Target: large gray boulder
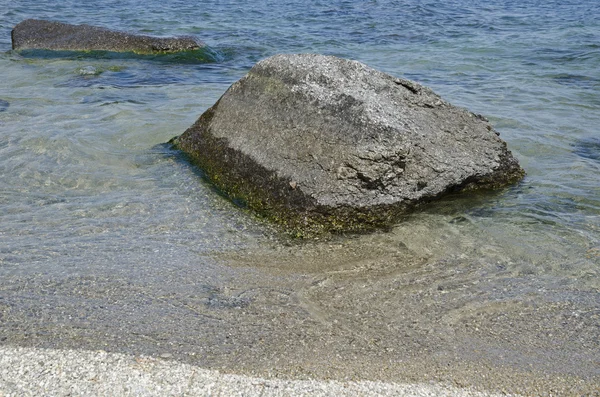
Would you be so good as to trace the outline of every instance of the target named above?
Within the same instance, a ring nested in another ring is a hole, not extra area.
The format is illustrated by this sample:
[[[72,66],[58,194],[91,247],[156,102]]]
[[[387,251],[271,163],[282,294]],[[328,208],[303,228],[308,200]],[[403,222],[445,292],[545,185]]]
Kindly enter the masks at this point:
[[[138,35],[110,30],[105,28],[86,25],[73,25],[52,21],[29,19],[21,22],[15,26],[11,33],[13,50],[36,49],[82,51],[91,51],[95,50],[104,51],[145,53],[159,53],[197,50],[205,45],[190,37],[183,37],[163,38],[144,35]]]
[[[499,188],[520,180],[524,174],[517,161],[485,118],[449,104],[429,89],[414,82],[382,73],[358,62],[330,56],[304,54],[274,56],[256,64],[249,73],[237,82],[183,134],[171,141],[203,169],[209,179],[232,199],[238,200],[297,234],[308,235],[325,231],[358,231],[389,225],[417,204],[430,201],[446,193],[481,188]]]

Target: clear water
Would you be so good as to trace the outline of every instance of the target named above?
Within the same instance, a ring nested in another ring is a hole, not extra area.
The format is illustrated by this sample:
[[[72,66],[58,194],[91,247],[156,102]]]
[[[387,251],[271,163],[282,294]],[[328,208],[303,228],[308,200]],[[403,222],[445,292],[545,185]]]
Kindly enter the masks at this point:
[[[0,342],[10,344],[83,348],[170,355],[175,358],[229,371],[279,375],[398,380],[439,380],[517,390],[541,383],[549,388],[556,379],[582,379],[593,387],[600,384],[600,64],[600,4],[596,1],[360,1],[246,2],[136,1],[123,0],[102,2],[0,1]],[[215,193],[196,170],[163,143],[186,129],[258,60],[282,52],[317,52],[360,60],[375,68],[425,84],[451,102],[489,117],[529,175],[520,185],[492,195],[451,198],[404,219],[393,231],[365,236],[342,236],[326,242],[292,243]],[[20,21],[31,17],[97,25],[155,35],[195,35],[211,47],[200,59],[156,58],[98,53],[11,52],[10,29]],[[511,389],[509,378],[521,382]]]

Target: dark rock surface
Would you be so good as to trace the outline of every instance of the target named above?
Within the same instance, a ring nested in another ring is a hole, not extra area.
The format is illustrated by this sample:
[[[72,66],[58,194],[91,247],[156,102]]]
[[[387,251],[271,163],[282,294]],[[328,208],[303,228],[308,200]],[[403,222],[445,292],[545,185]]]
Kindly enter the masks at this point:
[[[183,37],[163,38],[144,35],[138,35],[110,30],[105,28],[86,25],[73,25],[52,21],[29,19],[18,23],[11,32],[13,50],[30,49],[36,49],[82,51],[91,51],[95,50],[102,51],[152,53],[173,52],[195,50],[205,46],[191,37]]]
[[[295,234],[308,235],[325,231],[359,231],[388,225],[412,207],[450,192],[480,188],[498,188],[520,180],[524,171],[485,118],[447,103],[429,89],[411,81],[393,77],[358,62],[327,56],[304,54],[275,56],[257,63],[247,75],[237,82],[181,136],[171,141],[203,169],[210,180],[234,200],[242,200],[251,208],[283,225]]]

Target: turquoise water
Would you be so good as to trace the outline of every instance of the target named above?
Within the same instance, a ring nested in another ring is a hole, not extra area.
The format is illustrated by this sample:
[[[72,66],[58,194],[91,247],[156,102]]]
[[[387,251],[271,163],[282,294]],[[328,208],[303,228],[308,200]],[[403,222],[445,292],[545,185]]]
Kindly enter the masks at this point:
[[[573,375],[597,382],[600,370],[600,35],[600,4],[596,1],[407,1],[201,2],[152,0],[91,2],[20,1],[0,3],[0,342],[41,346],[98,348],[155,354],[168,350],[177,358],[231,371],[273,371],[273,362],[290,371],[343,377],[351,374],[388,379],[432,379],[415,364],[410,376],[393,366],[426,357],[436,365],[490,362],[516,372]],[[204,183],[196,170],[163,143],[186,129],[257,61],[276,53],[313,52],[356,59],[378,69],[428,85],[447,100],[489,118],[528,173],[522,184],[492,195],[452,198],[403,220],[393,231],[365,236],[343,236],[325,243],[288,244],[267,226],[223,199]],[[129,54],[11,52],[10,29],[26,17],[90,24],[160,36],[193,35],[208,44],[206,52],[187,57],[142,57]],[[335,355],[352,355],[354,364],[336,364]],[[379,374],[381,358],[398,371]],[[465,375],[467,384],[482,381],[475,375]],[[455,379],[458,374],[438,375],[442,380]],[[400,319],[416,319],[421,326]]]

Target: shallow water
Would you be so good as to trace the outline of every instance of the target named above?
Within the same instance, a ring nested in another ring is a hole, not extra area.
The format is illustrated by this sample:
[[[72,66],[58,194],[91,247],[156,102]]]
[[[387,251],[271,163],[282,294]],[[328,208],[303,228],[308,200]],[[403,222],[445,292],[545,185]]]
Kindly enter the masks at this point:
[[[548,390],[556,384],[575,395],[578,387],[597,387],[600,376],[600,73],[600,9],[596,1],[494,1],[400,2],[317,1],[240,4],[233,2],[143,2],[124,1],[90,4],[23,1],[0,8],[0,186],[0,340],[6,344],[84,348],[164,355],[228,371],[280,376],[354,377],[393,380],[437,380],[509,390]],[[163,143],[182,132],[256,61],[279,52],[318,52],[361,60],[372,67],[428,85],[449,101],[489,117],[529,175],[520,185],[492,194],[451,197],[403,219],[393,230],[364,236],[340,236],[324,242],[291,242],[217,194],[183,158]],[[10,28],[29,17],[99,25],[157,35],[194,34],[210,46],[205,58],[183,59],[97,54],[56,54],[10,51]]]

